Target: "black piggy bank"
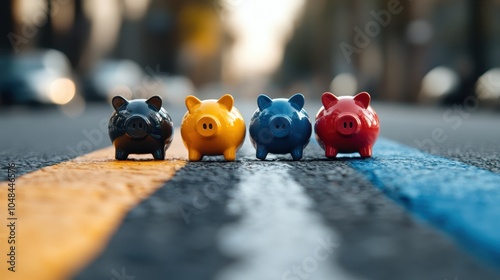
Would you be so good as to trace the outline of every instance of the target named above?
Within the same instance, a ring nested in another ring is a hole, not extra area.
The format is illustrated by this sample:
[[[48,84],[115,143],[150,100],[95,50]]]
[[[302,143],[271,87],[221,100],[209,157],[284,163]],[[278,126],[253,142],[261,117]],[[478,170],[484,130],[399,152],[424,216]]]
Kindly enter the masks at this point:
[[[112,100],[112,104],[115,110],[110,119],[108,127],[110,138],[115,148],[115,158],[118,160],[126,160],[129,154],[146,154],[151,153],[156,160],[163,160],[165,157],[165,152],[171,144],[173,137],[173,123],[171,117],[162,106],[162,99],[158,96],[154,96],[148,99],[138,99],[129,101],[121,96],[115,96]]]

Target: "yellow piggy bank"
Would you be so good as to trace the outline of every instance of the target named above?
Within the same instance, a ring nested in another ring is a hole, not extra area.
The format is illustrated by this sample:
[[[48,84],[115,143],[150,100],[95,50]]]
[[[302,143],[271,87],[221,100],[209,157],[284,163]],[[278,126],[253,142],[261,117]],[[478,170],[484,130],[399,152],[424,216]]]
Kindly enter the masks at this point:
[[[236,152],[242,145],[245,139],[246,127],[243,117],[240,113],[234,106],[234,98],[227,93],[218,100],[212,99],[202,101],[194,96],[188,96],[185,101],[186,106],[188,110],[183,118],[181,126],[181,134],[184,143],[189,153],[188,157],[190,161],[200,161],[204,156],[223,155],[225,160],[232,161],[236,160]]]

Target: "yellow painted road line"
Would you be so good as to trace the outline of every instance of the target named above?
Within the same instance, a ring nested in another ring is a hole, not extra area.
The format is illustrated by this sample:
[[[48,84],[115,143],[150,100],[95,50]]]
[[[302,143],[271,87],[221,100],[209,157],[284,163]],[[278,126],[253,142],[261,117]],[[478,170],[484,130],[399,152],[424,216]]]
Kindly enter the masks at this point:
[[[130,155],[131,161],[114,161],[114,148],[110,147],[52,166],[27,174],[16,179],[16,261],[16,272],[9,271],[7,249],[11,246],[6,241],[11,232],[7,226],[8,182],[0,182],[0,254],[0,279],[33,279],[42,280],[67,279],[80,270],[98,254],[102,251],[128,211],[159,188],[187,163],[187,152],[184,147],[178,129],[173,142],[167,153],[165,161],[153,161],[151,155],[140,156]]]

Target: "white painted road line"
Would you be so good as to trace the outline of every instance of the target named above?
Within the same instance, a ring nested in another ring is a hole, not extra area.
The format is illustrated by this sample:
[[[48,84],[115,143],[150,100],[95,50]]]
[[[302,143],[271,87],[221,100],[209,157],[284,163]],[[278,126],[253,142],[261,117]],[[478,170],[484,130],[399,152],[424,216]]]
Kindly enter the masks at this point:
[[[316,279],[323,280],[330,279],[343,280],[360,279],[347,273],[336,263],[338,246],[341,246],[338,235],[324,224],[320,216],[312,211],[313,202],[305,193],[302,186],[295,182],[289,173],[290,165],[284,163],[274,162],[267,164],[247,162],[241,166],[241,180],[232,196],[227,208],[230,213],[241,217],[236,223],[228,225],[221,230],[219,237],[219,244],[222,252],[238,260],[232,264],[218,274],[217,280],[252,280],[283,279],[287,280]]]

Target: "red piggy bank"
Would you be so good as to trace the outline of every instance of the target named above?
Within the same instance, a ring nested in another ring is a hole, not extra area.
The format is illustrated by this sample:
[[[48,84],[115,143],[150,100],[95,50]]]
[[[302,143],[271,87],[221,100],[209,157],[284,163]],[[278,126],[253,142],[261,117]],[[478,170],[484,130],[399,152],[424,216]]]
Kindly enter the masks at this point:
[[[379,134],[380,125],[378,116],[375,111],[371,108],[370,103],[371,98],[368,93],[362,92],[353,97],[352,96],[336,97],[333,93],[325,92],[322,96],[322,102],[323,106],[318,112],[316,116],[315,129],[316,138],[319,144],[325,151],[326,158],[335,158],[338,153],[358,153],[364,158],[372,156],[372,147],[376,140]]]

